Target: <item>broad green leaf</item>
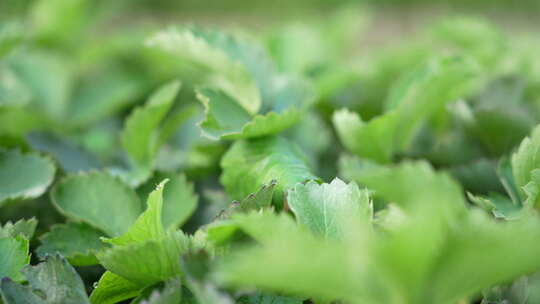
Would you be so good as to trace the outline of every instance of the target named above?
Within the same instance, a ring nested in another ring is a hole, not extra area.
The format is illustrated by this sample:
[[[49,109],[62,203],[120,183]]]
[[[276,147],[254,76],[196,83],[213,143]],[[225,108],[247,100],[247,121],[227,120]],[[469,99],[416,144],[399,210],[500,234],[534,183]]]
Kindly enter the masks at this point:
[[[32,291],[30,287],[18,284],[14,282],[8,278],[2,278],[0,285],[0,293],[2,296],[2,298],[6,304],[46,304],[48,303]]]
[[[165,230],[162,222],[163,194],[164,186],[167,184],[168,180],[166,179],[159,184],[148,196],[147,205],[146,209],[129,228],[127,232],[121,236],[110,239],[104,239],[104,242],[106,242],[116,246],[125,246],[130,244],[143,243],[152,240],[159,240],[165,237]]]
[[[15,237],[20,235],[24,237],[29,240],[33,238],[36,228],[38,221],[33,217],[27,220],[25,219],[21,219],[14,223],[9,221],[3,225],[0,225],[0,238],[7,237]]]
[[[346,228],[350,221],[359,222],[357,221],[367,222],[371,220],[373,211],[367,190],[360,190],[358,186],[353,182],[348,185],[336,177],[331,183],[318,184],[317,182],[311,181],[305,184],[298,184],[287,193],[287,202],[291,210],[295,215],[299,223],[308,228],[316,234],[332,238],[341,238],[345,233],[344,229]]]
[[[58,224],[51,227],[50,231],[40,236],[41,245],[36,250],[37,255],[42,258],[57,253],[61,254],[69,260],[72,265],[79,266],[94,265],[99,263],[94,254],[94,253],[107,247],[100,238],[104,236],[102,232],[84,223],[78,223],[71,222],[64,224]]]
[[[83,282],[73,267],[64,258],[59,255],[54,255],[46,257],[45,261],[35,266],[27,266],[22,270],[29,283],[35,290],[39,290],[43,294],[47,304],[78,304],[89,303],[84,286]]]
[[[144,107],[136,108],[127,119],[121,136],[123,145],[125,150],[135,163],[144,166],[152,166],[156,154],[159,147],[159,137],[157,129],[165,116],[171,107],[174,100],[180,88],[180,84],[177,80],[165,85],[153,94],[147,102]]]
[[[69,218],[78,221],[82,221],[102,230],[108,235],[113,237],[125,233],[134,222],[142,211],[142,205],[135,192],[126,185],[116,178],[108,174],[99,172],[92,171],[92,172],[75,175],[71,175],[67,177],[54,187],[51,193],[51,198],[55,207],[63,214]]]
[[[2,186],[0,189],[0,203],[6,200],[13,199],[26,199],[38,197],[44,193],[54,178],[55,172],[55,167],[50,159],[34,153],[22,153],[18,151],[6,151],[0,150],[0,183]]]
[[[262,246],[258,245],[238,250],[227,256],[218,264],[213,276],[217,281],[226,285],[245,288],[252,288],[256,287],[264,291],[280,291],[328,301],[339,299],[347,299],[352,300],[375,287],[376,277],[368,276],[367,272],[362,276],[367,281],[361,281],[362,273],[367,270],[365,266],[367,261],[364,250],[360,251],[346,248],[344,243],[331,239],[324,240],[314,238],[310,232],[300,230],[298,226],[290,225],[287,221],[283,221],[271,214],[267,214],[252,218],[253,227],[257,227],[256,221],[273,224],[260,229],[272,227],[273,231],[267,231]],[[384,299],[385,293],[377,292],[381,290],[370,291],[379,294]],[[369,280],[374,280],[374,284],[364,284]],[[272,267],[259,267],[262,265],[272,265]],[[378,303],[371,301],[366,301],[363,303]],[[379,303],[391,303],[383,301]],[[387,301],[390,296],[386,295]]]
[[[229,195],[234,199],[240,199],[256,191],[263,185],[275,180],[277,181],[274,198],[278,204],[282,202],[285,192],[296,183],[311,180],[317,180],[316,176],[312,174],[310,167],[304,155],[296,145],[281,137],[269,137],[254,140],[238,141],[232,146],[221,160],[221,166],[223,170],[220,180],[225,187]]]
[[[334,113],[333,121],[341,140],[349,150],[361,156],[383,163],[390,162],[395,153],[408,149],[414,136],[425,121],[433,115],[444,109],[444,105],[457,99],[468,93],[478,81],[478,67],[472,61],[459,57],[450,57],[430,61],[401,79],[392,89],[388,98],[385,103],[387,109],[386,113],[367,122],[362,121],[359,115],[345,110]]]
[[[521,198],[525,200],[525,194],[523,188],[526,185],[531,181],[531,172],[535,169],[540,168],[540,157],[538,157],[540,153],[540,126],[536,126],[531,133],[530,137],[526,137],[521,143],[517,151],[512,155],[511,160],[514,179],[515,183],[519,190]]]
[[[198,197],[194,192],[193,184],[189,182],[184,174],[168,173],[158,173],[140,189],[138,191],[142,197],[147,197],[149,192],[154,189],[155,185],[160,181],[164,179],[169,179],[169,181],[163,192],[163,202],[162,221],[165,229],[181,227],[191,216],[197,207],[198,201]]]
[[[30,262],[29,249],[29,243],[27,239],[22,236],[17,236],[13,237],[4,237],[0,238],[0,278],[8,277],[16,281],[24,281],[23,275],[19,271]]]
[[[97,283],[97,285],[90,295],[90,302],[93,304],[114,304],[134,297],[138,295],[144,287],[144,285],[137,284],[130,281],[109,271],[106,271]]]
[[[152,240],[141,243],[135,243],[123,246],[113,246],[113,248],[103,251],[97,254],[98,259],[103,266],[108,270],[132,282],[143,286],[147,286],[158,282],[181,274],[180,256],[187,251],[190,243],[189,239],[180,231],[176,232],[168,233],[165,237],[158,240]]]
[[[172,28],[158,33],[148,40],[147,45],[158,48],[168,53],[178,56],[183,60],[187,60],[200,69],[204,74],[206,84],[220,89],[239,102],[240,105],[248,112],[252,114],[256,114],[261,106],[260,94],[259,90],[249,74],[242,64],[231,58],[221,49],[213,46],[205,39],[188,29],[177,29]]]

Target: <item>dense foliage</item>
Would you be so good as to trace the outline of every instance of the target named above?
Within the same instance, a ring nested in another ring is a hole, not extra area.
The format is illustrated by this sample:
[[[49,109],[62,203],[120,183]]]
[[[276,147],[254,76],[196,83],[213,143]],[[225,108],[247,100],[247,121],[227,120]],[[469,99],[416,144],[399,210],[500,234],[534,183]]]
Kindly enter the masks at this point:
[[[0,30],[0,304],[107,303],[293,304],[308,303],[395,304],[540,303],[540,126],[540,41],[537,37],[507,33],[486,21],[473,18],[448,18],[385,46],[357,48],[369,36],[370,12],[356,6],[334,11],[329,18],[275,25],[255,33],[217,26],[173,25],[124,25],[84,0],[50,0],[33,3],[24,18],[2,21]]]

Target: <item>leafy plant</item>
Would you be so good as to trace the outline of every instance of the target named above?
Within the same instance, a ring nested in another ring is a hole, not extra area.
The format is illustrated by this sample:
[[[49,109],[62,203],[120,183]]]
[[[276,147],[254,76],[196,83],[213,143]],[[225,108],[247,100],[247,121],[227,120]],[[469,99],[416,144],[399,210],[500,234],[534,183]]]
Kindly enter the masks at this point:
[[[0,304],[86,303],[209,304],[356,304],[443,304],[510,303],[533,304],[540,302],[540,219],[538,215],[540,196],[540,68],[538,37],[510,34],[485,21],[474,18],[446,18],[387,47],[365,42],[379,34],[367,7],[352,5],[329,10],[326,18],[304,18],[301,23],[262,24],[260,31],[225,28],[211,15],[213,26],[173,26],[163,30],[136,22],[133,13],[144,7],[145,3],[72,1],[29,1],[26,13],[0,24]],[[151,4],[157,12],[163,3]]]

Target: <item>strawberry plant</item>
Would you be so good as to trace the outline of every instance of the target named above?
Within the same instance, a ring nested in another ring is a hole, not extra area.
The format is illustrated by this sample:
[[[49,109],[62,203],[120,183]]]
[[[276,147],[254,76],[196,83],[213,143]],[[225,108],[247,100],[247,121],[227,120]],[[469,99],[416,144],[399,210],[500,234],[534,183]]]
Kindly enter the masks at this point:
[[[493,24],[477,18],[446,18],[388,46],[370,46],[364,51],[357,50],[357,40],[369,36],[370,13],[365,6],[333,10],[328,18],[270,25],[265,31],[241,30],[223,25],[124,25],[107,13],[123,7],[83,0],[31,2],[26,15],[0,23],[0,304],[112,303],[289,304],[413,304],[540,303],[540,66],[538,37],[509,34]]]

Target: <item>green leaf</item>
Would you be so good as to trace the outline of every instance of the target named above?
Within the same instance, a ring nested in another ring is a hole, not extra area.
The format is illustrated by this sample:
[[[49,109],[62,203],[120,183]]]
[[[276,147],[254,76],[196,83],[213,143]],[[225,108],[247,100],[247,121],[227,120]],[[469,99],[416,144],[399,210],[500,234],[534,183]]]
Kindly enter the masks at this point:
[[[368,122],[364,122],[357,114],[342,110],[334,114],[333,121],[341,140],[348,149],[362,157],[368,158],[383,163],[390,162],[395,154],[408,149],[415,135],[424,122],[433,115],[444,109],[444,105],[457,99],[468,93],[478,80],[478,67],[472,62],[462,57],[450,57],[431,61],[401,79],[392,89],[386,104],[387,112],[380,116],[375,118]]]
[[[89,303],[84,286],[83,282],[73,267],[64,258],[59,255],[55,255],[46,257],[45,261],[35,266],[28,266],[22,270],[29,283],[33,288],[40,291],[44,296],[48,304],[76,304]]]
[[[192,292],[197,303],[202,304],[232,304],[233,300],[228,296],[220,292],[212,281],[209,279],[210,261],[208,254],[204,251],[196,251],[198,252],[186,254],[182,258],[182,266],[185,272],[185,281],[188,288]]]
[[[136,163],[145,167],[152,166],[159,146],[159,137],[157,129],[165,116],[168,112],[180,88],[180,82],[174,81],[163,86],[154,93],[143,107],[136,108],[127,119],[121,137],[124,148],[132,160]]]
[[[540,262],[537,257],[540,253],[540,248],[535,240],[540,237],[540,223],[534,217],[528,220],[502,223],[490,220],[484,215],[478,212],[473,212],[468,219],[458,228],[456,232],[450,235],[443,248],[431,280],[430,292],[426,294],[426,299],[430,298],[429,303],[453,303],[459,299],[472,294],[490,286],[508,281],[521,275],[535,271],[540,268]],[[513,263],[506,263],[510,258]],[[497,248],[497,250],[492,250],[488,248]],[[465,268],[469,271],[461,271]]]
[[[153,288],[146,297],[140,296],[131,303],[133,304],[179,304],[184,303],[182,300],[182,285],[180,279],[174,278],[166,281],[161,289],[157,288]]]
[[[531,133],[530,137],[526,137],[521,143],[517,151],[512,155],[511,160],[514,179],[516,186],[518,187],[521,198],[525,200],[525,194],[523,188],[526,185],[531,181],[531,172],[535,169],[540,168],[540,157],[538,157],[540,150],[540,126],[536,126]]]
[[[367,262],[365,251],[355,246],[354,250],[345,248],[345,244],[332,239],[316,239],[310,232],[301,230],[298,226],[282,220],[286,218],[268,213],[266,215],[252,216],[250,221],[253,228],[257,228],[257,222],[266,223],[260,230],[271,228],[272,230],[266,230],[264,240],[261,245],[254,246],[234,251],[219,262],[213,276],[217,281],[231,287],[252,288],[256,287],[264,291],[277,291],[330,301],[337,299],[351,299],[351,303],[390,303],[390,301],[375,302],[371,301],[352,301],[358,299],[357,295],[370,291],[377,293],[384,299],[385,294],[371,288],[377,288],[376,284],[367,284],[370,280],[360,281],[361,278],[368,279],[368,274],[362,272],[367,270],[363,263]],[[272,267],[261,267],[261,265],[272,265]],[[375,280],[378,278],[370,277],[369,279]]]
[[[220,178],[221,183],[225,186],[228,194],[234,199],[240,199],[256,191],[263,185],[275,180],[277,181],[274,198],[278,204],[282,202],[286,191],[297,183],[312,180],[317,180],[317,177],[311,173],[311,169],[304,155],[296,145],[281,137],[269,137],[260,139],[245,141],[238,141],[230,148],[221,161],[221,165],[223,172]]]
[[[67,177],[54,187],[51,193],[51,198],[55,207],[63,214],[67,217],[76,221],[82,221],[102,230],[109,236],[117,236],[126,232],[142,211],[142,206],[135,192],[119,180],[113,177],[108,174],[94,171],[85,174],[71,175]]]
[[[198,201],[198,197],[194,192],[193,184],[189,182],[184,174],[168,173],[157,173],[154,177],[143,186],[138,192],[141,193],[141,197],[147,197],[149,192],[154,188],[155,184],[164,179],[169,179],[169,181],[163,192],[163,202],[162,221],[165,229],[181,227],[191,216],[197,207]]]
[[[36,250],[37,255],[42,258],[56,253],[60,253],[70,261],[70,263],[76,266],[98,265],[98,261],[94,253],[106,247],[102,242],[100,238],[104,235],[102,232],[90,226],[83,223],[76,223],[70,222],[65,224],[59,224],[52,226],[51,230],[39,237],[41,244]]]
[[[309,229],[316,234],[332,238],[341,238],[345,232],[346,224],[351,221],[358,222],[358,221],[367,222],[371,220],[373,212],[368,192],[367,190],[360,190],[354,182],[347,185],[337,177],[329,184],[326,183],[322,184],[312,181],[305,184],[298,184],[287,194],[287,202],[291,210],[295,215],[299,223]]]
[[[142,243],[151,240],[158,240],[165,237],[165,230],[162,222],[163,192],[165,184],[169,181],[165,179],[149,194],[147,202],[147,207],[146,209],[129,228],[127,232],[121,236],[110,239],[104,239],[104,242],[106,242],[116,246],[123,246],[131,244]]]
[[[84,150],[73,142],[65,138],[51,133],[41,132],[32,132],[25,137],[30,146],[34,149],[48,154],[55,159],[64,171],[69,172],[87,171],[93,169],[100,169],[102,166],[99,160],[93,155]]]
[[[246,70],[243,65],[232,59],[222,50],[209,44],[204,38],[199,36],[189,29],[177,29],[171,28],[156,34],[148,40],[147,45],[158,48],[168,53],[170,53],[190,62],[201,71],[203,72],[204,81],[207,85],[221,89],[234,99],[248,112],[252,114],[257,113],[261,105],[260,95],[259,90],[249,74]]]
[[[302,111],[301,107],[293,104],[280,111],[271,111],[265,114],[259,114],[252,116],[234,100],[221,91],[207,88],[203,88],[198,91],[197,97],[203,104],[205,108],[205,118],[199,125],[206,136],[212,139],[238,139],[255,138],[278,133],[289,128],[296,123],[301,118]],[[292,98],[293,101],[304,101],[300,97],[299,99]]]
[[[91,79],[75,92],[73,99],[69,106],[67,118],[72,125],[79,126],[87,126],[121,110],[136,101],[141,91],[141,81],[137,78],[124,72],[113,71],[96,75],[92,75]]]
[[[21,269],[30,262],[29,249],[29,243],[27,239],[22,236],[17,236],[13,237],[6,237],[0,238],[0,278],[8,277],[16,281],[20,281],[24,280],[23,276],[20,272]]]
[[[6,200],[13,199],[25,199],[38,197],[43,194],[54,178],[55,172],[55,168],[51,160],[47,158],[34,153],[27,153],[23,154],[18,151],[4,151],[0,150],[0,184],[2,184],[0,191],[0,203]]]
[[[233,215],[237,213],[246,213],[250,211],[257,211],[262,209],[271,207],[272,200],[275,186],[277,185],[277,181],[272,181],[270,184],[264,185],[256,192],[249,195],[240,201],[233,201],[228,207],[224,209],[218,214],[216,218],[221,220],[228,219]]]
[[[209,88],[202,88],[197,91],[197,98],[201,101],[205,108],[205,119],[200,123],[200,127],[207,136],[213,139],[218,139],[222,137],[226,137],[229,138],[234,135],[238,136],[241,135],[243,126],[253,118],[250,113],[234,100],[222,91]]]
[[[17,221],[18,222],[13,223],[9,221],[2,226],[0,224],[0,238],[7,237],[11,237],[22,236],[29,240],[33,238],[36,228],[38,221],[33,217],[29,220],[21,219]]]
[[[141,243],[135,243],[123,246],[115,246],[112,248],[98,253],[97,256],[101,264],[108,270],[132,282],[143,286],[147,286],[158,282],[181,274],[180,257],[188,248],[190,241],[181,231],[169,233],[163,238],[158,240],[152,240]]]
[[[404,162],[395,166],[383,166],[372,168],[368,168],[364,172],[360,172],[358,177],[359,181],[370,189],[375,191],[375,196],[380,196],[388,201],[397,203],[406,210],[423,209],[437,212],[433,215],[438,214],[450,218],[457,213],[465,212],[465,201],[459,184],[451,178],[448,174],[435,172],[427,162],[421,161],[416,162]]]
[[[90,295],[90,302],[93,304],[114,304],[137,296],[145,286],[130,281],[107,270],[102,276],[98,282],[97,285]]]
[[[8,278],[2,278],[0,285],[0,289],[2,298],[6,304],[47,304],[47,302],[37,295],[38,294],[33,293],[30,287],[18,284],[14,282]]]
[[[11,56],[8,63],[13,69],[21,81],[30,88],[33,98],[31,104],[52,119],[61,119],[65,117],[71,92],[72,92],[74,82],[73,67],[66,59],[66,57],[57,53],[44,51],[33,51],[13,54],[17,56]]]

